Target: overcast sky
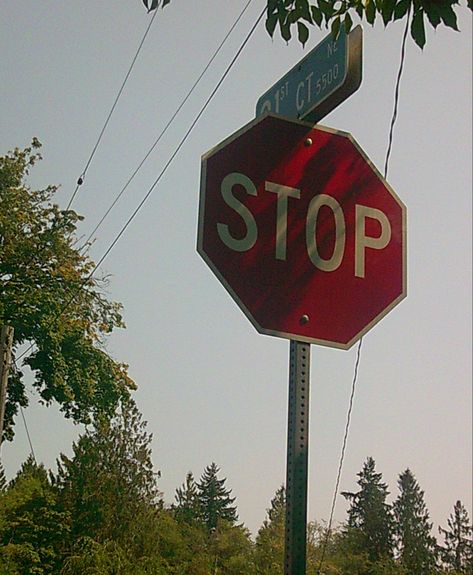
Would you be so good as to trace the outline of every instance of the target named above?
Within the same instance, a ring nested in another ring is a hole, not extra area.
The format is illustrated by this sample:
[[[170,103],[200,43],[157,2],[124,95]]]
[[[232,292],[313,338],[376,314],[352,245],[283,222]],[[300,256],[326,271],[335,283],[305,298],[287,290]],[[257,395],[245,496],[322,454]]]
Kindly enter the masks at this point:
[[[196,239],[201,155],[253,118],[258,98],[327,34],[314,28],[305,51],[296,43],[270,39],[261,23],[203,116],[146,203],[102,266],[102,272],[111,275],[109,296],[123,303],[127,329],[111,337],[107,348],[116,359],[128,363],[139,388],[135,396],[153,435],[153,456],[166,502],[170,502],[189,469],[198,477],[206,465],[215,460],[237,499],[240,518],[254,533],[261,524],[274,493],[285,477],[288,358],[289,341],[258,334],[196,252]],[[364,337],[352,420],[340,490],[355,490],[357,473],[368,456],[372,456],[395,498],[397,475],[409,466],[419,481],[434,523],[444,525],[458,498],[471,510],[472,446],[471,407],[471,175],[471,17],[462,6],[459,33],[444,29],[430,32],[423,52],[409,39],[388,181],[408,208],[408,297]],[[17,0],[3,3],[0,18],[1,82],[0,153],[27,145],[35,135],[42,141],[44,160],[32,173],[31,186],[62,185],[56,201],[66,207],[151,17],[139,0],[81,2]],[[243,8],[244,1],[180,0],[158,14],[73,206],[86,217],[78,232],[87,236],[149,149]],[[312,346],[309,519],[328,520],[355,362],[355,347],[348,351]],[[379,170],[383,170],[404,24],[389,26],[364,27],[364,78],[360,90],[322,121],[324,125],[351,132]],[[98,260],[156,179],[264,7],[263,0],[254,0],[196,91],[98,233],[90,255]],[[53,469],[59,452],[69,453],[80,429],[62,418],[55,407],[40,407],[32,387],[26,416],[37,459]],[[7,475],[12,477],[30,450],[20,417],[14,442],[2,448]],[[335,520],[345,519],[346,502],[338,497]]]

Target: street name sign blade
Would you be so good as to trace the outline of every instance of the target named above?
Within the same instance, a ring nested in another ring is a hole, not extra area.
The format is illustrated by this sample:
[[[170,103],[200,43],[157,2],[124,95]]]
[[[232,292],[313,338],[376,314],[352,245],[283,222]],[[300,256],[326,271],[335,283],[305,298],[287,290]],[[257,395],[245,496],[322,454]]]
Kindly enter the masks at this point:
[[[406,210],[404,205],[373,165],[350,134],[269,114],[251,122],[203,156],[202,165],[198,236],[198,251],[229,293],[260,333],[345,349],[350,347],[406,296]]]
[[[256,117],[269,112],[295,119],[303,119],[308,122],[316,123],[357,90],[361,83],[362,71],[362,26],[358,26],[347,35],[343,30],[336,41],[330,33],[295,66],[258,99],[256,110]]]

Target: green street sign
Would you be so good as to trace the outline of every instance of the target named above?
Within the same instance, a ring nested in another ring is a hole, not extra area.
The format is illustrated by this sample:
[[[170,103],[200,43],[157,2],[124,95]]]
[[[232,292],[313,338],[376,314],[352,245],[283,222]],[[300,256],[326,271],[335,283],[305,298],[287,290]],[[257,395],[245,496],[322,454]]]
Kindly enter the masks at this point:
[[[362,74],[362,26],[358,26],[348,34],[341,32],[336,42],[330,34],[326,37],[314,48],[295,66],[258,99],[256,110],[256,117],[268,112],[275,113],[293,119],[302,119],[306,121],[316,123],[357,90],[361,84]]]

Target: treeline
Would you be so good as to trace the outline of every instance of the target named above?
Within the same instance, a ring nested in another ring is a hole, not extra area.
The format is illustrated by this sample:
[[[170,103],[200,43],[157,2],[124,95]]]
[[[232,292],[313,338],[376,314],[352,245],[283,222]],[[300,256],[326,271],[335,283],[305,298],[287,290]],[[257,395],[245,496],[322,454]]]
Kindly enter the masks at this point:
[[[8,483],[0,467],[0,575],[283,575],[285,495],[283,486],[276,493],[268,509],[266,518],[253,541],[248,530],[239,521],[235,501],[215,462],[208,465],[198,480],[190,472],[176,492],[173,506],[166,506],[158,489],[159,475],[154,470],[151,458],[151,436],[133,400],[125,400],[112,418],[103,418],[90,428],[74,443],[71,458],[60,455],[56,472],[48,471],[31,457],[24,463],[15,478]],[[471,574],[473,565],[472,530],[466,510],[459,500],[436,541],[424,500],[424,495],[411,471],[407,470],[400,475],[398,496],[392,505],[387,503],[388,490],[372,458],[368,458],[358,476],[358,491],[342,493],[350,503],[346,522],[329,533],[324,525],[308,524],[308,575],[396,575]]]

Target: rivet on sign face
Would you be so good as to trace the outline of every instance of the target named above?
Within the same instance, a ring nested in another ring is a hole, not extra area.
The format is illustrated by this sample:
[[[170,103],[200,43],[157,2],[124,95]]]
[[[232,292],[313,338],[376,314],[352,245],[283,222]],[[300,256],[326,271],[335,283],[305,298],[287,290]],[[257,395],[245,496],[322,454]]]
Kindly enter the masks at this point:
[[[309,146],[311,146],[313,142],[311,138],[307,138],[304,143],[304,145],[308,147]]]
[[[300,324],[303,325],[309,322],[309,316],[305,314],[301,316],[300,320]]]

